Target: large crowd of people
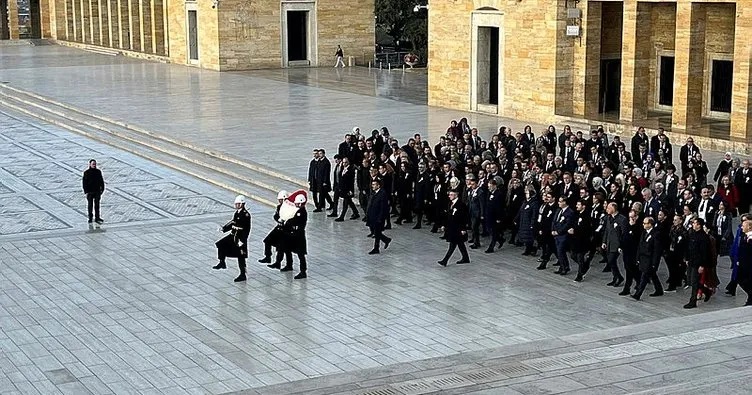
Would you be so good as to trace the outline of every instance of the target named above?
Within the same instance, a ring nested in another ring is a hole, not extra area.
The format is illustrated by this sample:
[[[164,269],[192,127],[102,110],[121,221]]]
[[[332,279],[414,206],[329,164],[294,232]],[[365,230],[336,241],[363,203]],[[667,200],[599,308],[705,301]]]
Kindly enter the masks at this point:
[[[696,307],[698,298],[708,301],[720,284],[715,270],[719,256],[730,256],[734,270],[725,294],[735,295],[738,286],[752,295],[751,245],[752,170],[749,159],[739,160],[727,152],[712,174],[701,151],[690,136],[680,147],[677,159],[673,143],[661,128],[652,138],[640,127],[628,142],[607,134],[602,127],[590,131],[588,137],[565,126],[560,133],[551,125],[537,137],[529,125],[517,133],[503,126],[487,141],[464,119],[454,122],[433,146],[418,133],[400,143],[385,126],[364,136],[357,127],[339,145],[332,164],[324,149],[314,149],[308,179],[316,212],[323,212],[328,204],[329,216],[343,222],[350,208],[352,221],[360,218],[356,198],[363,212],[375,244],[371,254],[379,253],[381,242],[386,248],[391,240],[382,233],[393,225],[413,224],[413,230],[427,226],[450,243],[446,256],[437,262],[445,267],[456,247],[463,254],[458,264],[470,263],[465,243],[472,249],[483,248],[490,254],[506,245],[523,248],[522,256],[538,257],[538,271],[557,266],[555,273],[566,276],[577,266],[574,281],[583,282],[593,261],[606,264],[602,271],[612,273],[608,286],[621,288],[620,295],[630,295],[638,301],[649,282],[655,290],[649,296],[659,296],[682,287],[692,289],[686,308]],[[669,273],[664,286],[656,271],[664,261]]]

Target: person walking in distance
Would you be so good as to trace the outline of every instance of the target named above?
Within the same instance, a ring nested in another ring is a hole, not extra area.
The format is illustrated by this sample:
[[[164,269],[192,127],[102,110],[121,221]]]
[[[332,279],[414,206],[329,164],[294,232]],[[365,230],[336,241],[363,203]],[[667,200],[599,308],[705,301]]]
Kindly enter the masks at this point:
[[[338,197],[343,199],[343,205],[341,215],[334,221],[339,222],[343,222],[349,207],[353,213],[350,219],[353,220],[360,218],[358,210],[353,201],[355,186],[355,175],[357,170],[351,165],[349,159],[346,157],[342,157],[338,177],[338,185],[335,187],[339,190],[336,194]],[[332,214],[336,214],[336,207],[338,202],[335,201],[335,210],[333,210]]]
[[[237,257],[240,274],[234,281],[239,282],[246,281],[246,259],[248,255],[247,241],[251,228],[251,216],[245,207],[246,200],[244,196],[238,195],[235,199],[234,204],[236,211],[233,216],[233,219],[219,229],[223,232],[231,232],[215,243],[218,251],[218,255],[219,263],[212,269],[226,269],[225,257]]]
[[[383,234],[385,223],[390,214],[389,209],[389,202],[386,190],[382,186],[382,180],[376,179],[371,182],[372,192],[367,205],[366,213],[367,225],[374,239],[374,248],[368,253],[372,255],[380,253],[380,242],[384,242],[384,249],[388,248],[389,244],[393,240]]]
[[[336,63],[334,67],[336,68],[340,66],[340,64],[343,68],[346,67],[346,66],[343,60],[344,56],[343,50],[339,44],[335,53],[336,59]]]
[[[692,228],[688,234],[686,248],[684,254],[684,260],[687,264],[688,268],[687,274],[688,278],[688,284],[692,287],[689,302],[683,307],[686,309],[697,308],[697,300],[698,290],[702,289],[706,302],[712,294],[711,290],[706,288],[701,282],[701,275],[705,270],[705,266],[711,262],[711,252],[710,239],[703,229],[705,222],[700,218],[696,218],[691,221]]]
[[[92,223],[93,218],[96,223],[100,224],[104,222],[100,214],[100,200],[105,188],[105,184],[101,170],[98,169],[96,160],[92,159],[89,162],[89,167],[83,174],[82,180],[83,190],[86,196],[88,205],[88,223]]]
[[[449,259],[458,247],[462,255],[462,259],[456,262],[458,264],[465,264],[470,262],[465,243],[467,239],[467,232],[469,216],[468,208],[464,203],[460,201],[458,192],[452,189],[448,194],[450,202],[446,220],[446,239],[449,243],[449,248],[444,258],[438,262],[441,266],[446,266]]]

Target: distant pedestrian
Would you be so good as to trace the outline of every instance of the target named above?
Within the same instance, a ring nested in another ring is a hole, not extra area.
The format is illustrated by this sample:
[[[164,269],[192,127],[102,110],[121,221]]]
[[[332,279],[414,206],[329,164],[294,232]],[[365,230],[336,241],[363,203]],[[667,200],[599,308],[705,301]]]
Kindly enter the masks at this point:
[[[343,50],[339,44],[337,47],[337,49],[335,54],[336,58],[336,63],[334,67],[336,68],[340,66],[340,63],[344,69],[346,66],[343,60],[344,56]]]
[[[89,167],[83,174],[82,185],[83,183],[83,190],[86,196],[88,205],[88,223],[92,223],[92,220],[99,224],[104,222],[100,214],[100,200],[105,188],[102,172],[98,169],[96,160],[92,159],[89,162]]]

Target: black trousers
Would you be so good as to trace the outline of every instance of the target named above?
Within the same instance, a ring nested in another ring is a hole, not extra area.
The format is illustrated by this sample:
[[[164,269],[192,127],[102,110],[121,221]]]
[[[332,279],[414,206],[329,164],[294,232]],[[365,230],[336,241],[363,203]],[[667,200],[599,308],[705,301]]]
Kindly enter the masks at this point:
[[[373,240],[374,238],[374,245],[373,249],[377,251],[381,250],[380,249],[380,242],[382,242],[386,243],[391,241],[391,238],[388,237],[383,234],[383,228],[379,227],[371,227],[370,230],[373,235],[374,235]]]
[[[414,203],[413,199],[403,195],[400,195],[398,201],[399,199],[399,215],[398,220],[405,221],[412,221],[412,216]]]
[[[350,194],[346,194],[342,197],[343,199],[343,206],[342,211],[340,217],[344,219],[348,209],[348,207],[352,209],[354,217],[355,216],[359,216],[359,213],[356,206],[353,201],[351,196],[348,195]],[[336,202],[335,203],[335,207],[333,213],[336,213],[337,209]]]
[[[470,220],[471,224],[472,234],[472,243],[475,245],[480,245],[480,239],[481,235],[480,233],[481,229],[481,225],[482,219],[478,216],[471,216]]]
[[[87,201],[88,205],[88,217],[91,221],[92,217],[93,212],[95,214],[94,218],[99,219],[100,217],[100,207],[101,193],[97,192],[91,192],[86,194]]]
[[[631,252],[623,254],[624,267],[626,279],[624,285],[624,290],[628,290],[632,287],[633,282],[637,284],[640,280],[640,273],[638,264],[634,253]]]
[[[648,282],[652,282],[655,292],[659,294],[663,293],[663,288],[660,280],[657,275],[658,267],[651,267],[646,271],[641,273],[640,281],[638,283],[635,295],[639,297],[644,291],[648,283]]]
[[[464,241],[456,242],[453,241],[449,243],[449,247],[447,252],[445,256],[441,261],[447,262],[457,248],[459,248],[460,252],[462,256],[462,260],[469,261],[469,258],[466,246]]]
[[[490,227],[491,239],[489,246],[489,248],[494,248],[497,242],[501,247],[505,241],[503,237],[503,223],[494,221],[493,219]]]
[[[282,260],[283,254],[286,259],[286,264],[291,266],[292,262],[292,255],[290,251],[281,251],[278,247],[275,262],[275,264],[280,264]],[[265,256],[271,257],[271,245],[265,243]]]
[[[286,266],[284,267],[292,266],[292,256],[290,251],[280,251],[278,248],[277,252],[276,263],[280,263],[282,259],[282,254],[284,253],[286,257]],[[307,263],[305,254],[297,253],[297,256],[299,260],[300,272],[306,272],[307,268]]]
[[[690,303],[695,303],[697,300],[697,294],[699,290],[703,290],[703,294],[707,295],[711,293],[711,290],[704,286],[700,284],[700,278],[701,276],[698,271],[698,268],[689,267],[687,271],[687,280],[691,287],[692,291],[690,297]]]
[[[341,197],[338,191],[335,191],[333,195],[332,202],[330,205],[333,211],[333,214],[336,214],[338,209],[339,204],[339,200]]]
[[[684,278],[686,272],[683,268],[683,262],[682,257],[680,252],[674,251],[668,251],[666,258],[666,262],[669,273],[668,284],[669,287],[672,288],[680,287]]]
[[[618,265],[618,258],[621,253],[615,252],[608,252],[606,257],[608,266],[611,268],[611,272],[614,280],[619,280],[624,279],[620,272]]]
[[[324,191],[320,189],[312,193],[313,197],[314,203],[317,209],[323,209],[326,202],[331,206],[333,203],[332,197],[330,196],[328,191],[324,193]]]
[[[242,255],[237,257],[239,269],[241,274],[244,274],[246,270],[246,258]],[[223,251],[218,250],[218,258],[220,263],[226,264],[225,258],[226,259],[227,257],[221,252]]]
[[[549,234],[552,232],[549,230],[547,235],[545,230],[543,235],[539,235],[539,245],[542,249],[542,253],[541,258],[544,263],[550,261],[552,255],[556,253],[556,244],[553,236]]]
[[[567,257],[568,240],[567,236],[556,236],[555,239],[556,254],[560,269],[561,270],[570,270],[570,266],[568,256]]]
[[[588,272],[590,265],[589,261],[586,258],[586,251],[580,251],[574,252],[573,250],[572,255],[573,261],[578,264],[578,276],[584,276]]]

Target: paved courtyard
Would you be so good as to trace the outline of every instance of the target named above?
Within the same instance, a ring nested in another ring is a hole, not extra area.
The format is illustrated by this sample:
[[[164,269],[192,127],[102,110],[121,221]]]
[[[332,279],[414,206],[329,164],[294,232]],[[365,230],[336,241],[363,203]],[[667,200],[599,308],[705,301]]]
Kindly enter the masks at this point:
[[[495,254],[471,253],[472,265],[440,267],[435,263],[447,245],[428,232],[401,227],[388,232],[396,241],[379,256],[366,255],[371,243],[360,221],[336,223],[313,213],[308,230],[310,274],[303,282],[258,264],[263,236],[272,225],[272,208],[255,203],[248,282],[235,285],[233,261],[227,271],[214,271],[216,228],[229,218],[233,194],[135,155],[106,146],[51,125],[30,120],[0,108],[0,393],[300,393],[414,394],[419,393],[625,393],[651,390],[655,393],[716,392],[713,381],[697,382],[698,371],[716,375],[739,393],[748,393],[752,310],[740,308],[744,298],[717,297],[693,311],[682,310],[688,291],[637,301],[617,295],[598,265],[584,283],[534,270],[536,264],[508,247]],[[84,53],[61,47],[20,48],[13,56],[0,52],[0,81],[185,139],[193,139],[239,156],[250,151],[255,159],[278,167],[298,177],[302,168],[296,141],[332,148],[341,137],[341,124],[379,124],[388,117],[397,129],[429,129],[458,114],[381,96],[280,81],[266,72],[219,74],[194,69]],[[98,158],[108,184],[103,203],[104,226],[88,227],[79,177],[89,158]],[[264,94],[296,93],[265,102]],[[497,119],[477,116],[478,123],[496,125]],[[728,279],[727,265],[723,259],[718,276]],[[289,158],[279,158],[279,150],[289,148]],[[325,87],[337,78],[321,77]]]

